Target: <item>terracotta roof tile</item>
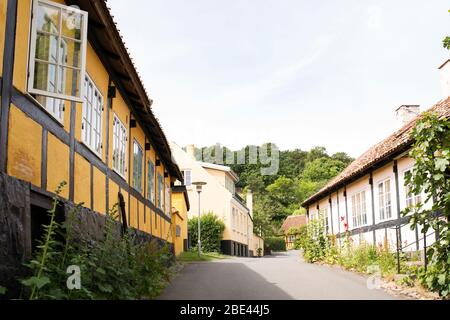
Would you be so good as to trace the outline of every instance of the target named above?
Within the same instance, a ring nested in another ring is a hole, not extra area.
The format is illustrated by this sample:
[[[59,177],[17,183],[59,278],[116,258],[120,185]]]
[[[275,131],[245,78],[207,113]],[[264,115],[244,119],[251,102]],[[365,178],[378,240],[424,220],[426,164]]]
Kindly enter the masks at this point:
[[[412,141],[410,134],[417,120],[423,116],[419,114],[419,116],[394,133],[384,140],[373,146],[353,162],[336,177],[327,184],[318,192],[303,202],[303,206],[307,206],[319,200],[329,193],[334,191],[341,186],[352,179],[363,176],[374,166],[379,163],[411,145]],[[436,112],[442,117],[450,118],[450,96],[448,99],[442,100],[428,110],[426,111]]]

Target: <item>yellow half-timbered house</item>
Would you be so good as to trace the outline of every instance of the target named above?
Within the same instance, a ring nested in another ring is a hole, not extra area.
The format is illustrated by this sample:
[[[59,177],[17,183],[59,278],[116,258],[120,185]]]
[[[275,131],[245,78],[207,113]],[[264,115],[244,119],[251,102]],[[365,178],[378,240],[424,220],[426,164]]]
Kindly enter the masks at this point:
[[[172,159],[170,147],[159,123],[152,112],[151,102],[104,0],[63,1],[59,0],[0,0],[0,209],[0,233],[13,235],[0,240],[4,256],[28,257],[33,249],[33,240],[39,233],[39,227],[56,189],[62,181],[68,182],[60,194],[65,202],[74,204],[83,203],[83,207],[94,216],[102,216],[115,205],[119,204],[122,222],[144,234],[161,241],[172,243],[172,216],[171,189],[176,179],[182,181],[181,171]],[[8,262],[1,265],[1,274],[8,271]]]

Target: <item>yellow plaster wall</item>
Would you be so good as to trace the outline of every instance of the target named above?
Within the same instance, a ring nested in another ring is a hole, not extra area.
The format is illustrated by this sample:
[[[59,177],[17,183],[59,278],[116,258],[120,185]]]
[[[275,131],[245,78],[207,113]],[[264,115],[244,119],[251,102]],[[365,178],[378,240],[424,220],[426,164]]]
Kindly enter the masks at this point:
[[[3,61],[4,42],[5,38],[6,17],[7,4],[7,0],[0,0],[0,76],[2,75]]]
[[[94,198],[94,211],[104,214],[106,213],[106,178],[104,174],[99,170],[95,167],[94,167],[93,172],[93,176]]]
[[[41,187],[41,155],[42,133],[42,128],[36,123],[16,107],[12,105],[10,111],[9,126],[8,159],[7,170],[8,174],[15,177],[29,182],[36,186]]]
[[[130,197],[130,224],[128,224],[132,227],[137,228],[138,225],[137,220],[137,200],[135,197],[131,196]]]
[[[119,186],[114,182],[110,179],[109,180],[109,206],[110,210],[114,205],[118,204],[118,200]]]
[[[70,164],[69,156],[70,152],[69,147],[62,142],[52,134],[48,132],[48,143],[47,166],[47,190],[51,192],[55,192],[59,184],[63,181],[69,184],[69,162]],[[67,184],[63,189],[61,195],[62,197],[67,198],[69,197],[69,187]]]
[[[90,208],[91,203],[90,190],[90,163],[83,157],[76,153],[75,152],[74,171],[74,201],[77,205],[79,203],[84,203],[84,207]]]
[[[187,214],[187,208],[183,193],[177,193],[172,193],[172,204],[174,208],[178,211],[178,214],[183,218],[181,218],[176,214],[172,214],[172,227],[171,225],[173,242],[174,244],[175,254],[178,255],[183,251],[184,245],[184,239],[187,239],[187,223],[188,219]],[[181,229],[180,237],[176,237],[176,226],[179,225]]]
[[[16,41],[14,70],[13,83],[16,88],[23,92],[27,91],[26,90],[27,73],[28,59],[28,51],[29,37],[31,16],[31,12],[32,0],[23,0],[18,2],[17,12],[16,37]]]

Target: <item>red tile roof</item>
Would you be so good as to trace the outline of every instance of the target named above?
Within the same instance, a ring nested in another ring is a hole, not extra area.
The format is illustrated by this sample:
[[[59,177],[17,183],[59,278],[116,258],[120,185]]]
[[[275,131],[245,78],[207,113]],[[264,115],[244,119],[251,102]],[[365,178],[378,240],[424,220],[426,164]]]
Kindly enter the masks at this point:
[[[326,196],[330,193],[337,190],[354,179],[361,177],[368,173],[370,169],[388,159],[389,159],[408,149],[413,142],[410,136],[410,134],[417,120],[423,116],[420,115],[399,130],[395,132],[387,138],[372,147],[353,162],[336,177],[327,184],[318,192],[303,202],[302,206],[306,207]],[[450,118],[450,97],[439,102],[427,111],[438,113],[443,118]]]
[[[282,226],[281,229],[285,232],[289,231],[290,228],[298,228],[302,226],[307,224],[307,219],[306,215],[299,215],[295,216],[288,216],[285,221],[284,221]]]

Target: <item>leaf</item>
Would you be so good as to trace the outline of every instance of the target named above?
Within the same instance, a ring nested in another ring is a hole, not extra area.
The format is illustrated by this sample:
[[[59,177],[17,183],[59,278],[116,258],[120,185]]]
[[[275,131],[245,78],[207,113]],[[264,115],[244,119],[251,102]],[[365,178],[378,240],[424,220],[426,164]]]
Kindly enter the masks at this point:
[[[441,172],[445,172],[450,164],[450,163],[447,159],[441,158],[439,158],[435,160],[435,169]]]
[[[2,286],[0,286],[0,295],[5,295],[7,291],[7,288],[6,288]]]
[[[100,291],[108,293],[111,293],[113,291],[113,287],[111,285],[107,284],[102,284],[100,283],[97,285],[100,290]]]
[[[41,277],[39,278],[35,276],[32,277],[21,281],[22,284],[28,287],[32,287],[35,286],[39,289],[40,289],[51,282],[49,278],[47,277]]]
[[[439,285],[444,286],[446,283],[446,274],[444,273],[439,275],[438,276],[438,283]]]

